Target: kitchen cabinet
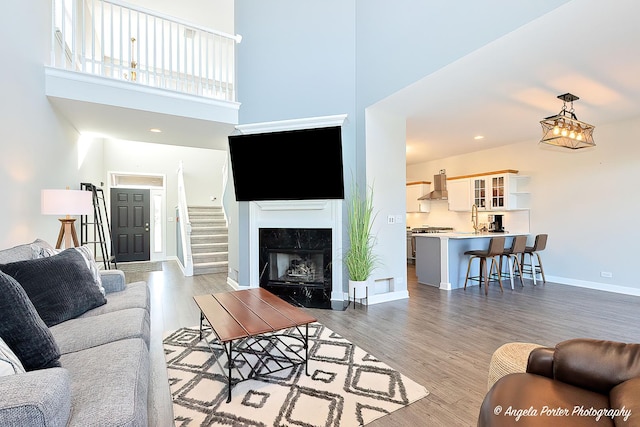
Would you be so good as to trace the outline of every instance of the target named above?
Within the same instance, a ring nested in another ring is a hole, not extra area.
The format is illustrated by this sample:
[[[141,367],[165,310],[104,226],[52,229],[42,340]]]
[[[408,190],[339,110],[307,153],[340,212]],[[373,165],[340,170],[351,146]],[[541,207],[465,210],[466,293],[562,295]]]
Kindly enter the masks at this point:
[[[506,170],[493,172],[482,173],[461,177],[450,177],[448,182],[449,196],[449,210],[458,211],[470,211],[472,203],[476,205],[480,211],[501,211],[529,209],[529,193],[528,189],[529,177],[518,175],[516,170]],[[464,187],[468,188],[469,193],[466,200],[463,196]],[[459,188],[461,195],[452,194],[452,189]]]
[[[476,177],[471,179],[473,192],[472,197],[472,202],[477,206],[479,210],[506,210],[508,196],[505,185],[509,175],[503,174],[500,175],[493,175],[482,177]]]
[[[468,178],[461,178],[459,179],[451,179],[447,180],[448,202],[448,209],[451,211],[459,211],[463,212],[470,211],[472,203],[471,198],[471,180]]]
[[[464,287],[469,257],[463,253],[470,250],[486,250],[492,237],[494,237],[493,233],[472,234],[451,232],[452,233],[433,233],[415,234],[416,245],[415,264],[418,283],[438,287],[442,290],[450,290]],[[527,235],[527,233],[501,233],[500,237],[505,237],[505,247],[511,247],[514,236]]]
[[[522,175],[512,175],[509,177],[508,194],[508,210],[523,210],[530,209],[530,193],[529,189],[530,177]]]
[[[430,208],[430,200],[418,200],[421,196],[427,195],[430,191],[431,182],[425,181],[418,181],[414,182],[408,182],[406,185],[406,213],[425,212],[429,212]]]

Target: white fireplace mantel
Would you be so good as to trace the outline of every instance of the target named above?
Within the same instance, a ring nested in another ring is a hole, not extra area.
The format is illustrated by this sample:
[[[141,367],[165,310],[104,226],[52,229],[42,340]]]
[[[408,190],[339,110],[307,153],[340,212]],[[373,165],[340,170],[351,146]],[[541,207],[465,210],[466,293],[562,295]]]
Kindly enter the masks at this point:
[[[321,210],[326,209],[329,201],[327,200],[288,200],[284,201],[259,201],[253,202],[263,211],[283,211],[296,210],[300,211],[311,210]]]
[[[347,114],[342,114],[338,115],[324,116],[286,120],[238,125],[234,128],[241,134],[252,134],[295,130],[306,129],[341,126],[344,124],[347,118]]]
[[[332,262],[336,265],[341,266],[342,234],[342,210],[343,200],[292,200],[290,201],[271,201],[249,202],[249,282],[249,287],[259,287],[259,229],[264,228],[318,228],[331,229],[332,235]],[[342,267],[332,268],[332,287],[331,300],[344,301],[344,295],[342,277]]]

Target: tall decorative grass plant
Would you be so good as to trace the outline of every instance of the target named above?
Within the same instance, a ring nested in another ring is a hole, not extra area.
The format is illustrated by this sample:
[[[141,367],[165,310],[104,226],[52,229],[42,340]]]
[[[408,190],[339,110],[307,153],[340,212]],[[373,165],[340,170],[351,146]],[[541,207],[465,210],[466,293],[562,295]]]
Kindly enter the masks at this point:
[[[376,215],[373,208],[373,187],[368,187],[366,191],[361,195],[358,186],[354,181],[351,193],[351,198],[348,205],[348,235],[350,243],[350,247],[345,256],[345,263],[347,267],[350,280],[355,281],[366,281],[377,266],[378,259],[374,252],[375,237],[372,232],[372,226]]]

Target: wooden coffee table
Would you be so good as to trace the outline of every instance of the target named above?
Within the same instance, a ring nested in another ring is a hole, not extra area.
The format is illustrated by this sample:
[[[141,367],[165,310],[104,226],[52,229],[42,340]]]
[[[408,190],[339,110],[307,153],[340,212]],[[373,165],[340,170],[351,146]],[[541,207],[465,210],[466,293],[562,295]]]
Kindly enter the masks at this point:
[[[200,310],[200,340],[204,329],[210,328],[224,349],[228,360],[228,367],[226,375],[228,380],[228,395],[227,402],[231,402],[231,387],[239,382],[250,379],[258,375],[268,374],[297,365],[304,364],[306,376],[308,374],[308,324],[318,320],[302,310],[286,302],[263,288],[254,288],[245,290],[194,296],[194,299]],[[300,355],[281,339],[284,335],[277,332],[294,327],[300,332],[300,337],[287,335],[287,338],[293,338],[301,342],[304,350],[304,356]],[[242,358],[251,368],[250,373],[246,376],[238,369],[239,378],[233,379],[232,373],[236,360]],[[252,352],[252,356],[258,357],[258,362],[250,362],[245,355],[245,350],[256,345],[264,351],[260,352]],[[280,344],[264,346],[263,341],[279,340]],[[276,351],[280,354],[272,358],[266,353]],[[216,362],[224,373],[225,370],[217,357]],[[304,325],[304,333],[300,329]],[[287,351],[283,352],[282,345]],[[206,341],[210,348],[211,344]]]

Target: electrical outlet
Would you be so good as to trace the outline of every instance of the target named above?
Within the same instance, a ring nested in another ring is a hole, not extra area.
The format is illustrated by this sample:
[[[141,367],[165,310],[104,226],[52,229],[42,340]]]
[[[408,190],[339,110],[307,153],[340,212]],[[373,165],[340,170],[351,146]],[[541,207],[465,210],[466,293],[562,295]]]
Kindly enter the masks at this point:
[[[606,278],[612,278],[613,276],[612,272],[602,271],[600,273],[601,277]]]
[[[387,220],[387,224],[395,224],[396,220],[395,222],[395,216],[393,215],[388,215]]]

